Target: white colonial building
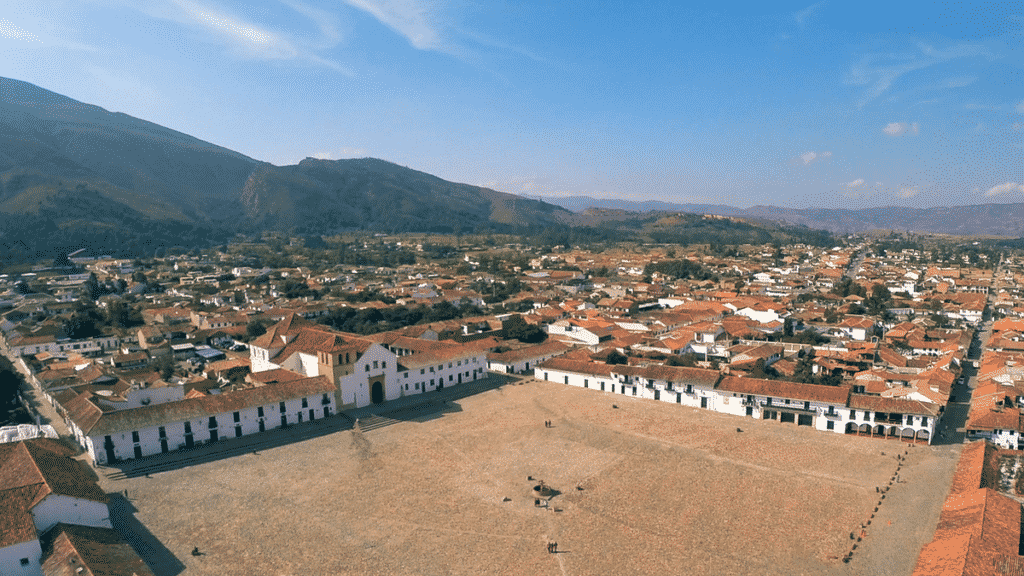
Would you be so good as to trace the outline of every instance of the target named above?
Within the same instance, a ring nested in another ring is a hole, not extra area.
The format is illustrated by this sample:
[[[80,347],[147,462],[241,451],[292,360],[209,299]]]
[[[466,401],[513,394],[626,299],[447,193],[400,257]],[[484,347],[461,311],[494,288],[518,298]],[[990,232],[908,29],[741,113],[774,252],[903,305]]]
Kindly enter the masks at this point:
[[[44,559],[41,536],[59,524],[71,524],[101,528],[111,528],[106,494],[90,477],[84,466],[72,458],[73,452],[56,440],[46,439],[35,439],[11,444],[0,444],[0,521],[0,574],[7,576],[42,576]]]
[[[717,371],[694,368],[671,367],[658,365],[643,367],[621,366],[554,358],[535,367],[535,378],[612,393],[702,408],[737,416],[776,421],[838,433],[890,438],[931,443],[942,411],[938,404],[908,399],[852,394],[850,385],[828,386],[722,375]]]

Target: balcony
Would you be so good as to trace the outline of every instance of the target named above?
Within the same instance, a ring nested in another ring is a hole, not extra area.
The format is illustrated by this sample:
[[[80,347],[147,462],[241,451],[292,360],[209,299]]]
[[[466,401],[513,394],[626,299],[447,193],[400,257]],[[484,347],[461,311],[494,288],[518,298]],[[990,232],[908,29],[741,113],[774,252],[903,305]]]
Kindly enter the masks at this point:
[[[805,409],[802,404],[784,404],[761,402],[759,404],[762,410],[774,410],[786,412],[791,412],[800,414],[817,415],[818,413],[817,409],[813,407]]]

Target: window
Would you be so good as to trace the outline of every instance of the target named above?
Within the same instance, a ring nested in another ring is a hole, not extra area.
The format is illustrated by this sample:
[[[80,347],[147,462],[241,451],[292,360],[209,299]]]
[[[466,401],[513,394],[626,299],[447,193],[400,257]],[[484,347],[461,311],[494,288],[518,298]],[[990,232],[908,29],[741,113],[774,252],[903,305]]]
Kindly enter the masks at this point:
[[[437,368],[438,372],[439,371],[443,370],[443,365],[438,365]]]
[[[264,409],[262,406],[257,408],[257,414],[259,418],[263,418],[264,416]]]
[[[237,423],[240,422],[240,412],[237,411],[233,413],[233,421]]]
[[[827,431],[828,430],[834,430],[835,426],[835,422],[832,420],[828,420],[826,424]]]
[[[132,434],[132,438],[134,443],[139,443],[140,441],[139,434],[137,431],[133,431]]]
[[[857,418],[857,414],[856,410],[851,410],[850,413],[850,419],[855,419]]]
[[[308,408],[308,402],[307,398],[303,398],[301,403],[301,407],[305,409],[306,408]]]
[[[414,387],[416,391],[420,389],[420,383],[416,383]]]
[[[448,366],[449,369],[452,368],[452,363],[450,362],[449,361]]]
[[[381,363],[382,365],[381,367],[385,369],[386,369],[386,361],[382,361]]]
[[[461,366],[462,365],[462,361],[460,360],[458,361],[457,362],[457,366]]]
[[[28,566],[30,562],[29,558],[21,558],[20,561],[20,565],[23,566]]]
[[[326,405],[330,404],[330,400],[328,395],[329,394],[325,393],[322,395],[322,399],[321,401],[322,405]]]
[[[162,426],[158,428],[158,432],[159,436],[162,440],[166,438],[166,431],[165,427]]]
[[[426,370],[421,368],[420,373],[422,375],[424,375]]]
[[[564,382],[565,384],[569,384],[569,378],[568,376],[564,376]]]
[[[209,417],[209,420],[208,427],[212,429],[217,427],[217,422],[216,417]]]
[[[435,380],[433,379],[430,380],[430,385],[433,386],[435,385]]]
[[[364,366],[365,372],[369,372],[370,371],[370,367],[369,364],[367,364]]]
[[[408,378],[409,376],[409,372],[405,372],[403,375],[403,378]]]
[[[373,364],[374,369],[376,369],[380,366],[378,366],[379,362],[375,360],[374,359]]]
[[[285,402],[280,402],[279,405],[279,410],[281,413],[285,413],[286,411],[286,406]]]
[[[184,422],[184,432],[189,435],[192,434],[191,423],[189,422]]]

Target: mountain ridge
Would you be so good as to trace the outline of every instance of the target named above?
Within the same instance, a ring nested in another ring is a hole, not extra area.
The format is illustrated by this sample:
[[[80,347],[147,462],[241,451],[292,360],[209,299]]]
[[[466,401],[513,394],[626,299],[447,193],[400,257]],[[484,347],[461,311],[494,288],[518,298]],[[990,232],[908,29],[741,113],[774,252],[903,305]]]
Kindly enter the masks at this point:
[[[675,211],[776,221],[839,233],[857,233],[875,230],[887,230],[960,235],[1024,236],[1024,203],[988,203],[971,205],[922,208],[898,206],[886,206],[856,209],[842,208],[792,208],[767,205],[756,205],[745,209],[719,204],[690,204],[655,201],[638,202],[630,200],[598,199],[586,196],[546,197],[545,201],[579,212],[590,208],[623,209],[637,208],[641,212]]]

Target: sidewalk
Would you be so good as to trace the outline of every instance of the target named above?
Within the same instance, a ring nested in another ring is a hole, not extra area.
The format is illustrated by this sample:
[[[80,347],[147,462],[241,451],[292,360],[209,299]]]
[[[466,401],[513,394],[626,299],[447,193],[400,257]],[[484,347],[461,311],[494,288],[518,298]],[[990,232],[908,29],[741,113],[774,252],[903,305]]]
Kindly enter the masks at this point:
[[[40,424],[50,424],[61,437],[73,440],[73,436],[67,425],[41,391],[32,386],[30,382],[31,374],[27,374],[19,361],[15,358],[12,362],[23,378],[23,382],[21,386],[21,396],[28,402],[26,407],[33,416],[37,416]]]

